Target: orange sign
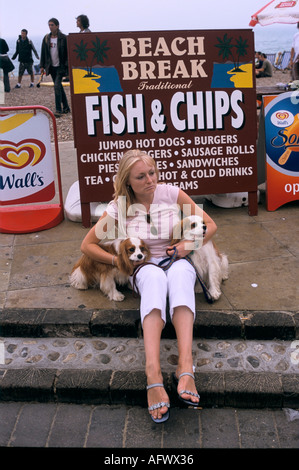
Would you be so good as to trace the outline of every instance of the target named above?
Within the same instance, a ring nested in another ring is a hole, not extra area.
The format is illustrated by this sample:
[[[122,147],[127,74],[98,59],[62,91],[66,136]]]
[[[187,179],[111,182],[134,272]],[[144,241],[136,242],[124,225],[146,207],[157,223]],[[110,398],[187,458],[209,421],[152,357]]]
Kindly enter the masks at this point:
[[[266,152],[267,205],[267,209],[272,212],[284,204],[299,199],[299,121],[298,104],[299,94],[296,90],[295,92],[289,92],[276,96],[267,96],[263,97],[264,102],[265,124]]]

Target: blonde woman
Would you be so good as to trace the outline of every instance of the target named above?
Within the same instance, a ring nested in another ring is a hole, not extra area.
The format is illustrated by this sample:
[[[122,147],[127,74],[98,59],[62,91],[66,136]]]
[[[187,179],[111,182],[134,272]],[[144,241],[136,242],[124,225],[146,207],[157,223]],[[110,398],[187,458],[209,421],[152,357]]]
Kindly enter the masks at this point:
[[[176,332],[179,359],[174,377],[179,398],[187,404],[198,405],[200,397],[197,392],[194,379],[192,354],[193,326],[196,311],[194,287],[196,280],[196,274],[192,266],[184,257],[192,250],[181,240],[176,244],[177,260],[165,271],[156,265],[173,253],[173,248],[170,244],[174,225],[180,220],[181,212],[189,211],[187,215],[196,214],[203,218],[207,228],[204,243],[214,235],[217,229],[215,223],[205,212],[201,210],[187,194],[175,186],[158,183],[159,175],[154,159],[141,150],[129,150],[121,159],[114,185],[114,199],[107,205],[107,210],[83,240],[81,248],[82,252],[96,260],[110,264],[114,262],[112,255],[102,250],[97,244],[106,237],[109,230],[117,229],[116,236],[123,238],[130,236],[139,236],[147,243],[151,251],[151,263],[142,267],[137,273],[134,281],[140,295],[140,312],[144,339],[149,413],[155,422],[162,422],[169,418],[169,398],[164,388],[160,362],[160,346],[161,334],[166,322],[166,301],[169,300],[169,313]]]

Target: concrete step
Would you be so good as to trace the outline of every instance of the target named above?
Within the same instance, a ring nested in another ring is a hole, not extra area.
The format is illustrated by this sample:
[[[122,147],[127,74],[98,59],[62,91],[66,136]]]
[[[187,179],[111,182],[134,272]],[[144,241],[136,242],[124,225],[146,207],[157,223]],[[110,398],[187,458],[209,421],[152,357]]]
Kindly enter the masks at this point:
[[[125,337],[138,338],[142,337],[142,331],[140,323],[139,310],[135,309],[120,310],[119,307],[112,309],[86,309],[82,305],[82,309],[70,310],[56,308],[52,309],[2,309],[0,317],[0,337],[54,337],[59,336],[89,337],[93,336],[106,337]],[[194,325],[194,338],[211,338],[224,339],[233,338],[270,340],[274,338],[285,340],[293,340],[299,337],[299,312],[269,311],[226,311],[209,309],[198,311]],[[163,338],[174,338],[174,328],[168,320],[163,332]]]
[[[118,306],[114,309],[89,310],[83,307],[75,310],[55,309],[3,309],[0,316],[0,400],[120,404],[135,404],[146,406],[143,339],[138,310],[119,310]],[[297,346],[299,319],[298,312],[200,310],[194,325],[194,363],[196,367],[196,382],[201,395],[201,406],[266,407],[299,407],[299,388]],[[161,361],[165,386],[174,405],[180,405],[172,386],[171,374],[175,371],[178,357],[173,327],[168,320],[162,335],[161,350]]]
[[[144,371],[144,348],[142,338],[118,337],[78,337],[80,336],[34,338],[30,337],[4,337],[0,343],[2,358],[0,365],[0,401],[25,401],[139,405],[146,406],[146,379]],[[196,385],[201,396],[201,407],[235,407],[255,408],[276,407],[299,408],[299,356],[298,341],[275,340],[211,339],[200,338],[193,341],[193,357],[195,368]],[[173,406],[180,406],[175,389],[172,385],[172,374],[176,368],[178,358],[176,340],[167,338],[161,340],[161,363],[165,386]]]

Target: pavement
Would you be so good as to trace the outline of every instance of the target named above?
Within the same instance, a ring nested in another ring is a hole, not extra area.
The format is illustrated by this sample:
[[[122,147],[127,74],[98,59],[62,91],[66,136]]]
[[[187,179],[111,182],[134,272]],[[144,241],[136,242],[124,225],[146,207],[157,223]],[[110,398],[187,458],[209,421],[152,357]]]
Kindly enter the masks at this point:
[[[273,212],[266,211],[265,192],[262,187],[257,216],[250,216],[246,206],[228,209],[216,206],[203,197],[196,198],[219,226],[214,242],[228,255],[230,266],[229,279],[222,284],[222,297],[211,305],[207,303],[202,293],[197,294],[193,349],[196,382],[201,398],[201,410],[183,409],[172,386],[171,375],[176,367],[178,357],[173,328],[169,321],[164,329],[161,344],[161,363],[165,386],[171,399],[171,419],[160,427],[153,424],[146,409],[143,339],[139,318],[139,300],[127,289],[122,289],[126,300],[112,303],[98,290],[78,291],[69,286],[69,276],[72,266],[80,254],[80,243],[89,229],[67,219],[52,229],[20,235],[1,234],[0,297],[0,447],[62,447],[173,448],[259,448],[299,448],[298,419],[290,420],[290,410],[297,419],[299,405],[299,275],[299,201],[285,205]],[[76,153],[72,142],[60,142],[59,147],[64,200],[70,187],[77,179]]]

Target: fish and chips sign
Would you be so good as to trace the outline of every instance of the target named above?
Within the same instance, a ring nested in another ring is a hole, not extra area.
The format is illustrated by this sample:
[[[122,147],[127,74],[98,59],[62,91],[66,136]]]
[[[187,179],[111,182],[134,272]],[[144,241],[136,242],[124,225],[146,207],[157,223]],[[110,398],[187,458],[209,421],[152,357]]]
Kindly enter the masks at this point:
[[[130,149],[142,149],[155,159],[160,173],[160,182],[175,185],[191,195],[243,192],[249,192],[249,213],[257,212],[256,105],[253,34],[251,30],[192,30],[186,31],[118,32],[69,34],[68,46],[74,126],[74,135],[77,158],[83,223],[89,224],[89,202],[109,202],[113,193],[113,181],[123,154]]]

